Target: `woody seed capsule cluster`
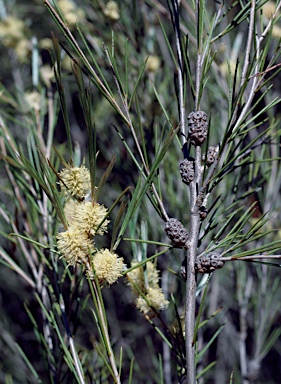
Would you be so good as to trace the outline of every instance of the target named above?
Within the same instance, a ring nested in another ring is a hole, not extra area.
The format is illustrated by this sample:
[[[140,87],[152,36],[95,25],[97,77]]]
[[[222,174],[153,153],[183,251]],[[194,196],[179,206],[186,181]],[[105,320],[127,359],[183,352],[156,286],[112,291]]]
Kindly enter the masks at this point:
[[[214,162],[217,157],[218,153],[218,148],[213,146],[210,146],[208,149],[206,156],[206,162],[207,166],[210,166]],[[205,160],[205,154],[202,159],[204,162]]]
[[[209,252],[211,253],[204,254],[198,257],[195,262],[195,271],[201,273],[210,273],[217,269],[223,268],[224,262],[220,257],[220,254],[219,254],[215,252]]]
[[[205,140],[207,136],[208,123],[207,120],[207,114],[203,111],[194,111],[189,114],[188,118],[189,136],[192,144],[196,145],[201,146]]]
[[[184,160],[180,162],[180,167],[179,165],[180,171],[180,173],[183,183],[188,184],[190,184],[194,179],[195,172],[194,169],[194,162],[187,159],[184,159]]]
[[[188,239],[188,232],[180,221],[174,218],[170,218],[166,223],[165,226],[165,230],[169,238],[174,246],[179,247],[186,247],[186,246]]]

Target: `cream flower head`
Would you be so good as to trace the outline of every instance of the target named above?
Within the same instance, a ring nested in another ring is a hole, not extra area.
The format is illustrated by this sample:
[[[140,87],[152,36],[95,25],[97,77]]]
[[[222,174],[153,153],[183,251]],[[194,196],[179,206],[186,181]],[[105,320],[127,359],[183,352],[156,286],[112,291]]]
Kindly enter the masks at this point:
[[[122,276],[122,272],[125,266],[123,259],[116,254],[111,252],[107,249],[102,249],[93,256],[93,263],[96,275],[98,279],[101,284],[105,283],[112,284],[120,277]],[[92,279],[95,277],[92,270],[87,271],[89,277]]]
[[[80,8],[78,8],[74,2],[70,0],[59,0],[57,3],[69,27],[69,28],[73,28],[78,20],[82,21],[85,19],[85,15],[84,11]]]
[[[143,267],[141,266],[135,269],[128,273],[128,276],[133,283],[138,287],[138,289],[131,283],[130,283],[133,294],[136,298],[136,306],[142,313],[147,314],[150,312],[152,307],[156,310],[161,310],[166,309],[169,303],[165,298],[161,288],[159,286],[159,272],[156,268],[155,264],[150,261],[146,262],[146,281],[145,279]],[[132,266],[138,263],[134,262],[133,261]],[[139,292],[139,289],[143,294],[142,296]],[[143,297],[145,295],[146,299]]]
[[[163,310],[167,308],[170,302],[166,300],[163,293],[161,288],[157,287],[159,288],[148,288],[146,296],[146,301],[144,297],[140,296],[139,296],[136,301],[136,305],[137,307],[142,313],[147,314],[151,311],[151,307],[155,309],[156,310]]]
[[[49,88],[51,87],[51,82],[55,80],[54,71],[52,67],[48,65],[42,65],[40,69],[40,75],[45,85]]]
[[[38,112],[40,110],[41,106],[41,97],[40,93],[36,91],[31,91],[33,92],[26,92],[24,95],[28,110],[33,110]]]
[[[276,3],[273,1],[267,1],[262,7],[263,15],[268,19],[270,19],[275,12],[276,8]]]
[[[69,167],[62,170],[59,174],[62,181],[59,182],[62,190],[67,197],[72,196],[76,196],[77,198],[84,199],[86,195],[90,193],[91,185],[90,172],[86,167],[82,165],[81,167]]]
[[[148,57],[146,64],[146,70],[149,72],[155,73],[156,72],[159,70],[161,63],[159,57],[155,55],[152,55]]]
[[[64,207],[64,211],[65,217],[69,225],[72,223],[73,223],[75,217],[76,211],[77,206],[80,204],[78,201],[72,198],[69,198],[65,203]]]
[[[13,48],[17,45],[20,40],[24,38],[25,34],[25,25],[23,21],[19,19],[9,16],[0,22],[0,35],[2,42],[5,46]]]
[[[77,226],[86,232],[90,233],[93,237],[97,234],[102,235],[107,231],[107,225],[109,222],[109,220],[104,220],[108,210],[104,206],[94,202],[84,202],[76,204],[76,210],[73,218]]]
[[[62,256],[66,261],[68,265],[75,265],[78,263],[82,263],[88,260],[89,251],[91,253],[94,249],[94,243],[78,228],[74,226],[70,226],[66,231],[62,232],[57,235],[57,246]]]
[[[106,5],[104,11],[104,13],[109,19],[113,21],[117,21],[120,17],[119,7],[118,4],[114,1],[109,1]]]
[[[156,268],[154,263],[150,261],[146,262],[147,282],[148,287],[155,288],[159,287],[158,283],[159,279],[159,273]],[[134,282],[143,293],[146,292],[145,282],[144,271],[143,266],[141,266],[137,268],[128,273],[129,278]],[[133,292],[136,296],[140,294],[139,293],[137,289],[131,284],[131,287]],[[132,266],[136,265],[138,263],[136,262],[132,262]]]

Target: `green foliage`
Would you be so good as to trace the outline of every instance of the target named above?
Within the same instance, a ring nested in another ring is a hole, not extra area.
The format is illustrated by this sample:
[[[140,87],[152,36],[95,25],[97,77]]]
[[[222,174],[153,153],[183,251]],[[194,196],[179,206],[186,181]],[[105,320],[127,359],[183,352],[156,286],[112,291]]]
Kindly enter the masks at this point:
[[[265,383],[276,381],[281,372],[272,369],[271,356],[280,356],[280,328],[276,321],[281,312],[277,305],[280,280],[280,245],[280,92],[280,1],[231,2],[183,1],[134,1],[100,2],[32,1],[29,5],[17,0],[12,5],[0,3],[0,31],[4,61],[1,69],[0,114],[1,181],[0,192],[0,254],[1,258],[0,287],[3,298],[0,345],[3,354],[0,371],[0,382],[7,383],[38,383],[80,383],[101,382],[158,383],[187,382],[193,384],[256,380]],[[67,198],[60,190],[61,168],[85,165],[90,171],[91,191],[86,200],[105,205],[108,209],[96,231],[109,219],[108,233],[94,238],[96,249],[106,248],[122,257],[127,266],[122,272],[122,278],[109,289],[100,280],[94,264],[95,255],[88,250],[88,263],[68,266],[56,244],[56,235],[72,225],[64,205]],[[147,291],[149,287],[147,261],[153,262],[161,276],[161,289],[170,303],[166,311],[151,306],[150,312],[140,314],[130,288],[150,307]],[[190,144],[186,116],[202,108],[208,114],[208,136],[202,146]],[[165,234],[164,225],[171,216],[180,220],[189,232],[189,240],[184,249],[176,249]],[[217,251],[226,265],[208,276],[193,273],[195,257]],[[195,177],[189,186],[182,183],[179,172],[179,163],[185,157],[194,163]],[[217,145],[217,156],[212,164],[207,163],[208,148]],[[142,271],[143,282],[132,281],[128,272]],[[87,267],[91,269],[92,276],[85,274]]]

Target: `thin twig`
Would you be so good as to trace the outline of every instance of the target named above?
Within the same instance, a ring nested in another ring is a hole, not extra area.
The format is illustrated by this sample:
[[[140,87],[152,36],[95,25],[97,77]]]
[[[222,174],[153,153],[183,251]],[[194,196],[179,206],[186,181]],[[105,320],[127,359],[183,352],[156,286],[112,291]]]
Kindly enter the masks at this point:
[[[176,46],[178,58],[178,62],[177,71],[178,77],[179,99],[180,124],[181,138],[183,147],[186,142],[187,142],[185,128],[185,112],[184,89],[184,85],[183,74],[184,74],[182,54],[180,38],[179,17],[179,4],[177,0],[173,0],[174,20],[174,28],[175,32]]]
[[[195,342],[194,338],[195,320],[196,294],[196,285],[195,262],[197,255],[198,240],[199,234],[200,222],[199,209],[196,204],[197,200],[197,190],[202,184],[201,157],[201,148],[197,146],[195,149],[196,154],[195,161],[195,177],[190,186],[190,215],[189,246],[187,253],[186,278],[185,326],[186,337],[186,364],[187,384],[196,384],[195,355]],[[202,75],[202,63],[201,58],[202,38],[199,34],[200,27],[197,27],[198,34],[197,37],[197,49],[196,72],[195,105],[195,110],[198,110],[199,106],[199,101],[200,87]],[[199,25],[200,15],[200,1],[196,0],[196,20],[197,26]]]
[[[273,22],[278,13],[280,8],[281,8],[281,3],[280,1],[276,8],[269,21],[267,26],[264,30],[264,31],[260,37],[259,40],[260,45],[267,34],[270,30]]]
[[[281,65],[281,63],[279,63],[277,64],[269,67],[266,70],[259,72],[249,77],[249,79],[253,78],[254,77],[262,76],[276,68],[280,67]]]
[[[194,342],[195,316],[196,292],[196,281],[194,265],[197,253],[198,237],[200,223],[199,216],[199,211],[196,205],[196,184],[194,180],[190,188],[190,205],[191,209],[190,224],[190,229],[189,233],[190,239],[189,248],[187,252],[186,281],[185,325],[186,337],[186,360],[187,378],[187,382],[191,384],[195,384],[196,380],[195,365],[195,349]]]
[[[246,379],[248,371],[247,357],[246,346],[247,328],[247,324],[246,315],[247,317],[249,299],[251,294],[253,283],[253,279],[251,275],[249,275],[246,281],[246,285],[244,288],[242,294],[242,288],[238,280],[239,287],[238,292],[239,314],[240,329],[239,336],[239,349],[240,365],[243,384],[248,384],[249,381]]]
[[[108,329],[106,321],[104,317],[102,304],[101,304],[98,292],[95,281],[93,281],[93,286],[97,302],[97,306],[98,306],[97,310],[99,311],[99,316],[101,320],[102,333],[105,338],[105,341],[107,345],[106,348],[108,353],[108,357],[115,377],[115,381],[117,384],[121,384],[120,378],[115,360],[114,354],[112,349],[110,340],[108,332]]]
[[[74,363],[76,370],[77,373],[81,384],[85,384],[85,383],[82,371],[81,372],[80,362],[78,358],[74,343],[74,341],[72,337],[68,337],[68,339],[72,355],[73,359],[74,359]]]
[[[251,6],[250,19],[248,29],[248,36],[246,48],[245,57],[244,63],[241,76],[240,87],[241,88],[243,87],[246,81],[246,76],[250,62],[250,55],[252,48],[252,44],[253,36],[255,29],[255,18],[256,4],[255,0],[251,0]]]
[[[193,35],[187,27],[183,23],[179,23],[179,27],[183,34],[189,38],[190,42],[194,45],[196,45],[196,40]],[[153,0],[153,6],[155,6],[159,12],[166,16],[170,21],[172,17],[171,15],[167,10],[159,1],[155,0]],[[193,10],[189,4],[185,2],[182,2],[182,4],[186,9],[186,10],[192,19],[195,21],[195,15]],[[175,1],[177,0],[172,0]]]
[[[25,245],[25,244],[23,240],[20,236],[18,236],[18,241],[20,245],[22,251],[30,268],[35,279],[37,280],[37,276],[38,272],[36,266],[31,256],[30,258],[30,253]],[[13,231],[16,235],[20,235],[18,229],[14,223],[10,221],[8,217],[2,208],[1,206],[0,208],[0,212],[1,216],[5,219],[8,224],[10,224]]]
[[[199,108],[199,100],[200,88],[201,78],[202,72],[201,74],[202,68],[202,57],[201,53],[198,52],[197,56],[196,65],[196,83],[195,100],[195,110],[198,110]]]
[[[260,47],[265,37],[268,33],[277,14],[281,6],[281,3],[279,3],[269,22],[267,26],[263,32],[260,37],[256,37],[256,45],[257,43],[256,56],[255,73],[247,78],[247,73],[250,62],[250,55],[255,28],[255,22],[256,2],[252,0],[249,26],[248,31],[248,35],[245,58],[244,65],[242,71],[241,79],[240,84],[240,89],[245,86],[246,82],[252,79],[257,79],[260,75],[260,77],[257,81],[253,81],[247,100],[240,114],[238,119],[235,124],[233,131],[234,133],[239,127],[239,126],[245,117],[250,107],[252,102],[255,95],[256,90],[262,82],[266,73],[275,67],[271,67],[271,61],[268,65],[268,67],[264,72],[259,72],[258,67],[260,52]],[[232,118],[229,125],[234,124],[237,114],[238,110],[238,105],[236,105]]]
[[[186,364],[188,383],[195,383],[196,374],[195,373],[195,351],[194,340],[193,340],[195,324],[194,325],[195,317],[194,319],[195,312],[196,290],[196,283],[194,265],[195,257],[193,257],[194,253],[196,256],[197,242],[194,246],[194,242],[192,240],[189,250],[187,260],[187,270],[186,277],[187,281],[186,294],[186,311],[185,318],[186,336]],[[197,231],[197,227],[193,226],[190,231],[191,235]]]
[[[263,346],[263,337],[266,333],[266,330],[265,330],[267,322],[266,319],[268,313],[266,309],[266,304],[268,297],[267,298],[268,290],[268,285],[269,281],[268,276],[268,268],[266,265],[262,265],[261,271],[262,273],[261,284],[260,291],[258,297],[258,308],[257,315],[258,317],[256,322],[257,330],[257,334],[255,342],[255,349],[253,361],[255,362],[255,367],[259,370]]]

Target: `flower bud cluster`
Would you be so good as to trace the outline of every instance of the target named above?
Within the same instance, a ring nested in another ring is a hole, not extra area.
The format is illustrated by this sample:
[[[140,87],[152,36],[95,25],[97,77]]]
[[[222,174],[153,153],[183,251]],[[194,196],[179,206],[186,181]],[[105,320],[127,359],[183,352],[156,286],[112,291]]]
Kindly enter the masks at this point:
[[[95,236],[104,234],[107,230],[107,226],[109,222],[107,219],[107,208],[94,201],[85,201],[85,196],[90,195],[90,190],[91,186],[89,170],[85,166],[77,167],[69,167],[61,171],[59,175],[61,188],[66,198],[64,209],[65,216],[68,224],[68,228],[57,235],[57,246],[62,256],[69,265],[83,264],[86,268],[87,275],[93,280],[94,274],[91,264],[92,263],[94,268],[95,274],[101,284],[112,284],[120,277],[125,266],[122,258],[106,249],[98,250],[95,246]]]
[[[212,165],[217,157],[218,153],[218,147],[210,146],[207,151],[206,157],[205,159],[205,154],[202,158],[202,159],[204,162],[206,158],[206,165],[208,166]]]

